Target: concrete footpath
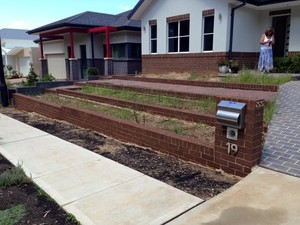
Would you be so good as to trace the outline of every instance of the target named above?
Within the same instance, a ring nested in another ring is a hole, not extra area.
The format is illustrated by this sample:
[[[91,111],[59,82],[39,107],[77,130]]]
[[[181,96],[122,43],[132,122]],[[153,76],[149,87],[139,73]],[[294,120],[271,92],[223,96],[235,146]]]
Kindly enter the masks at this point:
[[[31,176],[34,181],[66,210],[74,215],[84,225],[96,224],[103,225],[136,224],[155,225],[161,224],[184,225],[188,224],[218,225],[277,225],[281,224],[288,225],[300,224],[299,210],[300,206],[300,179],[263,168],[259,168],[228,190],[206,202],[200,199],[117,163],[85,149],[27,125],[4,115],[0,113],[0,153],[15,165],[21,164],[27,175]]]
[[[33,181],[51,196],[60,205],[67,211],[71,213],[84,225],[103,224],[107,225],[114,224],[126,224],[130,225],[145,224],[163,224],[186,211],[200,204],[203,200],[179,190],[145,175],[85,149],[22,123],[0,113],[0,153],[15,165],[21,164],[27,175],[32,177]]]

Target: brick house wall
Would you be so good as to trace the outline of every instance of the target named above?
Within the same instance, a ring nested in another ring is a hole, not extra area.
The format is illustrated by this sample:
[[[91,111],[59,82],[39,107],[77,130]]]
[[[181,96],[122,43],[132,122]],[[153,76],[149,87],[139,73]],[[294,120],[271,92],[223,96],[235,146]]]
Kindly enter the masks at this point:
[[[178,73],[182,73],[186,72],[191,73],[218,73],[218,61],[221,59],[227,59],[227,53],[223,52],[217,53],[197,53],[175,54],[164,54],[142,55],[142,72],[145,74],[155,73],[154,74],[175,72]],[[259,53],[233,53],[233,59],[238,61],[242,68],[252,69],[256,67],[258,61]]]

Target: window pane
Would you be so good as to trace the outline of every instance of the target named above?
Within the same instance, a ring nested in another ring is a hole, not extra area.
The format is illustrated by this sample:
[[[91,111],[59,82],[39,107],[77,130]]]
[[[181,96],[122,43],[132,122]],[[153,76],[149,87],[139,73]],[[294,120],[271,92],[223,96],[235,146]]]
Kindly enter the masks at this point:
[[[209,34],[211,35],[204,35],[204,51],[212,51],[213,49],[213,34]]]
[[[178,38],[172,38],[170,39],[169,40],[169,52],[178,52]]]
[[[209,17],[204,17],[204,33],[213,33],[214,29],[214,16],[207,16]]]
[[[151,53],[157,53],[157,40],[152,40],[151,43]]]
[[[157,38],[157,25],[152,25],[151,28],[151,38]]]
[[[180,21],[180,36],[182,36],[189,35],[190,31],[190,27],[189,24],[190,26],[190,21],[188,20],[184,20],[186,21]]]
[[[172,22],[174,23],[169,23],[169,37],[173,37],[178,36],[178,22]]]
[[[139,44],[135,44],[135,43],[133,44],[128,44],[128,58],[141,58],[141,45]]]
[[[182,37],[184,38],[180,38],[180,52],[188,52],[189,50],[189,37]]]
[[[125,44],[115,44],[117,45],[112,45],[111,47],[112,57],[115,58],[126,58],[126,49]]]

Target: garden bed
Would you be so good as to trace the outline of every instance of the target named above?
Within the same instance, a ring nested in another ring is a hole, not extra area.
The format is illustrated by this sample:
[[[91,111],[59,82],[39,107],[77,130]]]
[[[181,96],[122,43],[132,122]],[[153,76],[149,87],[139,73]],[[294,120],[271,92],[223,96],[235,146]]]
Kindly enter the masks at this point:
[[[87,101],[86,99],[82,99],[74,98],[64,95],[64,96],[53,94],[47,94],[43,95],[37,96],[38,99],[55,104],[63,106],[70,106],[78,108],[85,109],[102,114],[108,116],[112,116],[116,118],[127,120],[138,124],[144,126],[146,130],[148,126],[167,131],[180,135],[198,139],[213,144],[214,142],[214,127],[208,126],[201,123],[189,122],[172,118],[143,112],[139,111],[135,107],[129,108],[122,108],[112,105],[112,103],[108,104],[103,104],[103,103]]]
[[[48,118],[35,113],[30,113],[17,110],[13,108],[2,108],[0,112],[27,124],[42,130],[65,140],[83,147],[134,169],[177,188],[206,200],[222,192],[240,180],[239,178],[218,173],[213,170],[191,163],[179,160],[174,157],[147,149],[134,146],[122,143],[114,139],[108,138],[94,131],[84,129],[69,123]]]

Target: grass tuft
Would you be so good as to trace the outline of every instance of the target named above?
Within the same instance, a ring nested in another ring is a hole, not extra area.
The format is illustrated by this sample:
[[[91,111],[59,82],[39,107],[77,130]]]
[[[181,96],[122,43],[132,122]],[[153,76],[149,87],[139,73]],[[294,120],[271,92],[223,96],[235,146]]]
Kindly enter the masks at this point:
[[[24,217],[25,213],[25,206],[21,204],[12,207],[8,209],[2,210],[0,210],[0,224],[3,225],[11,225],[18,224],[23,217]]]
[[[13,185],[17,185],[31,182],[31,179],[27,177],[20,165],[18,165],[18,166],[4,172],[0,175],[0,187],[2,188],[6,188]]]
[[[267,103],[265,106],[264,110],[263,121],[268,124],[270,124],[272,120],[274,112],[275,112],[276,104],[276,102],[274,101]]]
[[[276,76],[268,74],[260,74],[246,70],[242,70],[239,75],[235,76],[230,75],[221,78],[223,82],[238,83],[253,84],[257,84],[276,85],[281,85],[288,82],[292,80],[292,76],[287,74],[283,75],[276,75]]]

